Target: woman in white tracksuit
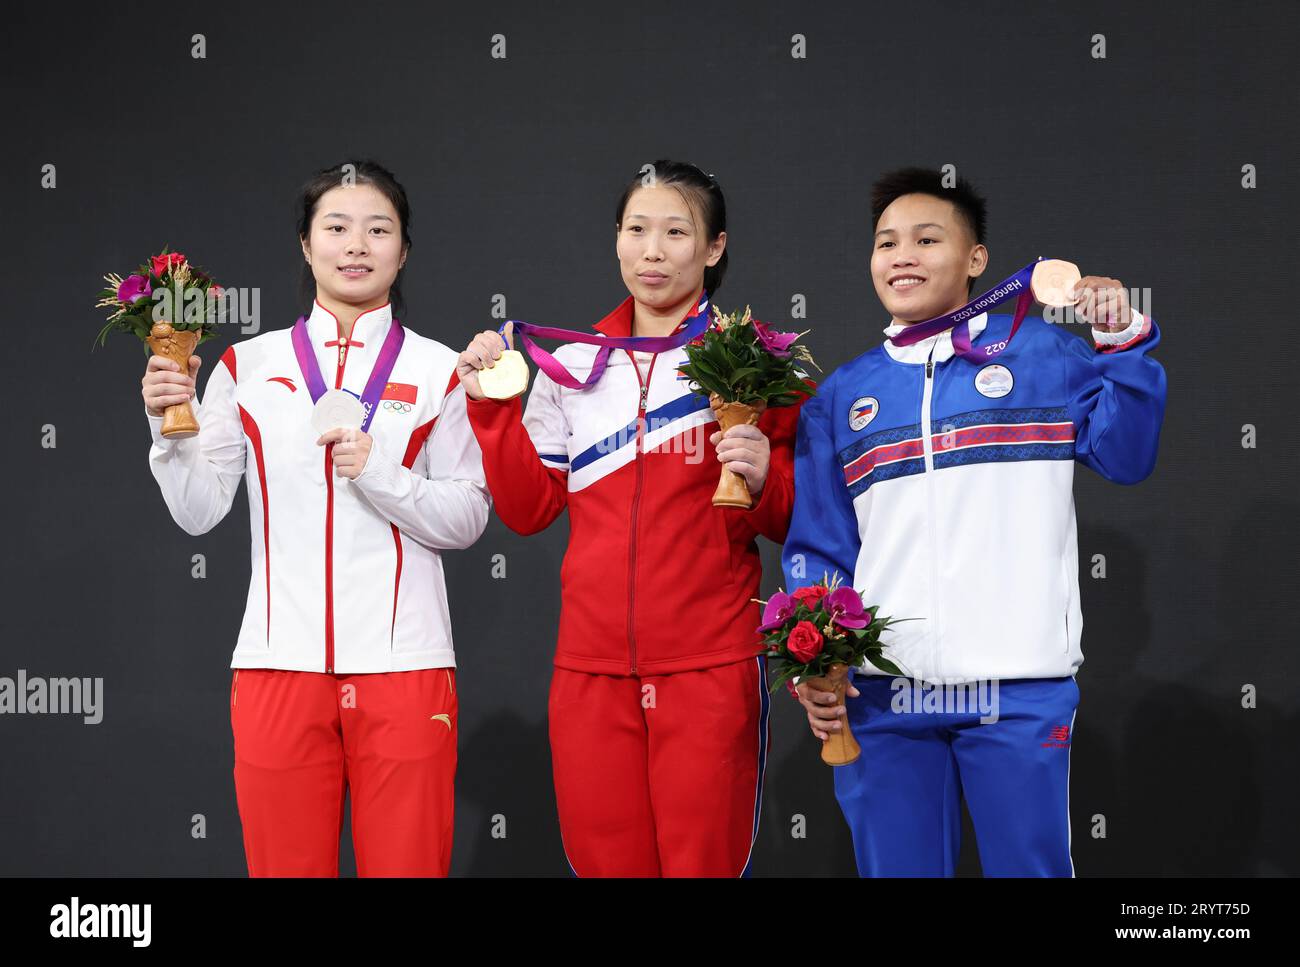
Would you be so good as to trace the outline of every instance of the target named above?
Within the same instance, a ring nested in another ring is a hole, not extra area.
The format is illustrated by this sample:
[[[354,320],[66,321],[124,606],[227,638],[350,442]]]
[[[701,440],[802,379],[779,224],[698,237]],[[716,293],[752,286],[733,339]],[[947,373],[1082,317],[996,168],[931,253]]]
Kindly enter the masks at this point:
[[[389,171],[371,162],[357,162],[348,183],[342,165],[323,170],[304,185],[299,232],[312,308],[294,327],[268,332],[228,348],[206,382],[196,438],[167,440],[160,434],[165,407],[193,397],[200,358],[191,356],[189,375],[161,356],[152,356],[142,383],[153,440],[149,463],[172,516],[190,535],[206,533],[227,514],[242,476],[248,484],[252,569],[247,603],[232,663],[231,710],[237,796],[250,875],[336,876],[345,790],[351,790],[354,850],[360,875],[446,875],[451,851],[457,724],[454,654],[440,551],[468,547],[482,534],[491,507],[478,446],[467,422],[465,397],[456,375],[457,353],[400,325],[393,313],[398,277],[409,251],[409,209],[404,191]],[[323,396],[358,411],[362,428],[312,429],[315,401]]]

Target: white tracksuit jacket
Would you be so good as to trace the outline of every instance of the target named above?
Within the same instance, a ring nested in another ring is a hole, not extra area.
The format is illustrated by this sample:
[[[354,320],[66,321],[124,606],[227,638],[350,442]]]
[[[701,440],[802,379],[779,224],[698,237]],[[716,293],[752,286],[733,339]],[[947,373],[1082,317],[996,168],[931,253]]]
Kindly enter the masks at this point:
[[[250,513],[252,567],[247,604],[230,667],[345,673],[386,672],[456,665],[440,551],[470,547],[485,529],[490,507],[479,447],[467,421],[465,395],[455,373],[457,352],[406,328],[404,343],[368,431],[375,443],[357,480],[338,477],[310,422],[313,405],[293,349],[290,328],[269,332],[228,348],[212,371],[195,412],[202,428],[196,438],[168,441],[161,436],[162,417],[149,417],[153,438],[149,465],[174,520],[191,535],[205,534],[229,512],[241,477],[246,478]],[[362,313],[346,341],[333,314],[315,302],[306,327],[326,385],[360,396],[393,319],[389,305]]]

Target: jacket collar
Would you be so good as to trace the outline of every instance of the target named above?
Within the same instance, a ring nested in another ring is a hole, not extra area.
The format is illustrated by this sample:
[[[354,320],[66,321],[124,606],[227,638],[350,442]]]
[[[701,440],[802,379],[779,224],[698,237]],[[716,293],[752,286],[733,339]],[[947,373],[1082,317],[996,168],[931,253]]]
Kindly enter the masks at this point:
[[[935,362],[942,362],[952,357],[954,353],[950,328],[909,346],[897,346],[888,339],[883,344],[886,351],[896,361],[912,364],[925,364],[933,348]],[[969,319],[969,332],[972,343],[984,329],[989,318],[986,311]],[[888,338],[901,332],[907,327],[900,324],[892,324],[882,330]]]
[[[358,316],[353,326],[349,343],[358,343],[367,348],[373,340],[376,349],[386,336],[392,320],[391,302],[366,311]],[[336,345],[342,333],[340,324],[336,316],[314,299],[312,310],[307,320],[308,332],[313,344],[319,348],[327,343]]]
[[[630,294],[622,303],[603,319],[595,324],[594,328],[606,336],[617,337],[631,337],[634,308],[634,299]],[[688,309],[673,331],[679,331],[686,321],[694,315],[703,296],[702,290],[697,295]]]

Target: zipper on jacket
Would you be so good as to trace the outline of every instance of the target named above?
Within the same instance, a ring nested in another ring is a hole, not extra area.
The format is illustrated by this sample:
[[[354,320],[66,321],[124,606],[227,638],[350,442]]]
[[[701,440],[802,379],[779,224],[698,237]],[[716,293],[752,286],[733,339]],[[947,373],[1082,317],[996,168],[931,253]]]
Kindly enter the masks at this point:
[[[936,675],[939,667],[939,634],[940,625],[937,607],[937,539],[935,531],[935,509],[933,475],[934,468],[931,432],[931,421],[934,363],[934,345],[926,362],[921,415],[921,430],[923,447],[927,502],[926,513],[927,534],[929,543],[929,562],[930,574],[929,591],[933,652],[929,674]]]
[[[332,553],[333,541],[333,499],[334,495],[332,454],[333,444],[328,444],[325,449],[324,469],[327,487],[327,502],[325,548],[325,673],[333,673],[334,660],[333,595]],[[343,334],[340,325],[338,335],[338,355],[335,388],[340,390],[347,358],[349,341]]]
[[[637,661],[634,628],[634,607],[636,544],[638,513],[644,473],[642,442],[644,433],[649,385],[657,355],[652,355],[646,378],[643,383],[634,352],[628,351],[640,386],[635,446],[635,480],[630,522],[627,628],[629,643],[630,673],[636,675]]]

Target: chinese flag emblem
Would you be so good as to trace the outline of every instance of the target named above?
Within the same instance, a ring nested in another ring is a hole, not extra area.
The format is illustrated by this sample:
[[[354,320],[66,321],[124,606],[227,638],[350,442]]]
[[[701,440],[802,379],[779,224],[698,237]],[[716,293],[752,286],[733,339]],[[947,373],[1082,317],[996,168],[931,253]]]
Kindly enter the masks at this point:
[[[380,400],[394,400],[412,404],[416,403],[417,391],[417,386],[410,384],[390,382],[385,385]]]

